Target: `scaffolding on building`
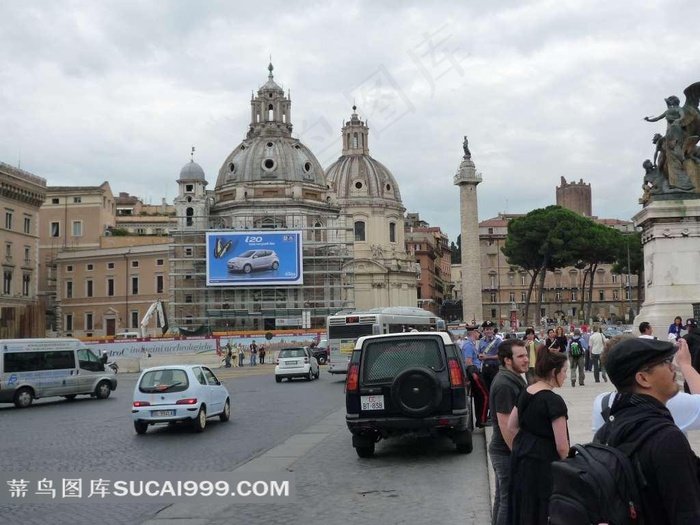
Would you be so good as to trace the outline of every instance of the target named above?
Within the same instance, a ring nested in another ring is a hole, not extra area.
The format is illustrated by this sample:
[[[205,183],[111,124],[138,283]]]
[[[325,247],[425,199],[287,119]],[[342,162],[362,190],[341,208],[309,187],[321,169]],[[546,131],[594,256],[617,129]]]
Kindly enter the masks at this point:
[[[210,332],[240,330],[269,330],[285,328],[325,328],[326,317],[344,309],[353,308],[355,304],[354,293],[353,252],[354,231],[352,224],[346,216],[321,209],[292,213],[284,207],[274,209],[255,209],[254,214],[244,217],[213,217],[208,220],[208,230],[180,227],[171,233],[170,254],[170,291],[168,305],[171,325],[190,331],[205,329]],[[207,232],[266,231],[302,231],[303,284],[295,285],[219,286],[207,286],[206,236]],[[182,216],[178,224],[185,224]]]

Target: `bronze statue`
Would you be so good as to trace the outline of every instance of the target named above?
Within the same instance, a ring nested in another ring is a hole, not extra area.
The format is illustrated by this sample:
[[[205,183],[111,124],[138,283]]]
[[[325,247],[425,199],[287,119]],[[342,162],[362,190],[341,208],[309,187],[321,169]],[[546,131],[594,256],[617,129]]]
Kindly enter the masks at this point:
[[[467,136],[464,136],[463,147],[464,152],[464,156],[469,159],[471,158],[471,155],[468,144],[468,140]]]
[[[644,165],[646,173],[644,180],[645,195],[644,200],[655,194],[692,192],[700,193],[700,148],[695,147],[700,139],[700,111],[698,107],[700,100],[700,82],[696,82],[684,89],[685,101],[681,107],[679,97],[671,96],[665,99],[667,110],[655,117],[644,117],[646,122],[655,122],[665,119],[667,124],[665,135],[655,134],[652,142],[657,146],[652,160],[645,161]]]

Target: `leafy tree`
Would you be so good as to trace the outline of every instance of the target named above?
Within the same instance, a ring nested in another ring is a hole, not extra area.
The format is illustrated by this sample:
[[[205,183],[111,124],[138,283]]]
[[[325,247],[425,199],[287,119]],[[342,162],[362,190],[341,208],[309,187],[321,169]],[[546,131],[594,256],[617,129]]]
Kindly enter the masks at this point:
[[[617,258],[620,244],[623,242],[621,233],[613,228],[590,221],[588,229],[581,238],[576,241],[576,247],[578,251],[577,267],[582,267],[584,272],[582,286],[581,311],[585,310],[585,318],[589,320],[591,316],[593,289],[596,271],[600,264],[606,264],[613,263]],[[585,305],[585,294],[584,292],[588,284],[588,301]]]
[[[456,241],[456,245],[453,241],[450,245],[451,255],[451,264],[461,264],[461,234],[459,234]]]
[[[629,233],[621,234],[621,242],[618,247],[615,261],[612,268],[612,272],[622,275],[628,274],[637,276],[637,298],[636,311],[639,312],[641,305],[644,271],[644,261],[643,248],[641,242],[641,232],[636,231]]]
[[[546,208],[533,210],[525,216],[513,219],[508,224],[508,233],[502,250],[509,264],[518,266],[528,272],[531,278],[528,290],[524,315],[527,320],[534,283],[539,279],[539,294],[537,300],[537,312],[541,311],[546,272],[573,265],[580,259],[580,239],[585,238],[586,232],[590,230],[592,221],[560,206],[550,206]]]

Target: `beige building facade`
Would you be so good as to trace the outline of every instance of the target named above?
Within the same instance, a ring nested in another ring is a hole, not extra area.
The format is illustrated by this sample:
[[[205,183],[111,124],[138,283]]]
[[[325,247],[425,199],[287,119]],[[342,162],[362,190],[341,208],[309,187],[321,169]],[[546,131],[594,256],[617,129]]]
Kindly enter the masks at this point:
[[[38,294],[39,256],[39,209],[46,196],[46,180],[23,170],[0,162],[0,207],[2,211],[0,226],[1,245],[0,262],[2,269],[2,286],[0,290],[0,337],[35,337],[43,335],[44,320]]]
[[[61,251],[56,258],[56,269],[59,285],[57,291],[57,336],[90,337],[110,336],[123,331],[139,331],[141,321],[149,307],[157,300],[167,300],[169,288],[169,238],[149,237],[105,236],[97,248]],[[155,335],[159,332],[155,315],[148,325],[148,335]]]

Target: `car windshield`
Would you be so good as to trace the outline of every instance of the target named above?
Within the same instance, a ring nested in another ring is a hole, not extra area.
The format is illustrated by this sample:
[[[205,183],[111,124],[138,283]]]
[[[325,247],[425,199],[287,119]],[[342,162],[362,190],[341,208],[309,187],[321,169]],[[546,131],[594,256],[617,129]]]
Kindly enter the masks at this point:
[[[278,358],[301,358],[306,356],[305,352],[303,348],[292,348],[290,349],[282,349],[279,353]]]
[[[413,367],[425,367],[435,370],[441,370],[444,366],[442,355],[438,340],[434,338],[403,338],[399,340],[388,338],[369,342],[363,350],[364,357],[363,370],[363,382],[368,383],[385,381],[394,377],[405,369]]]
[[[139,390],[144,393],[179,392],[186,390],[189,386],[186,371],[182,369],[159,369],[146,372],[141,379],[139,386]]]
[[[248,250],[239,255],[238,257],[245,258],[250,258],[255,252],[255,250]]]

